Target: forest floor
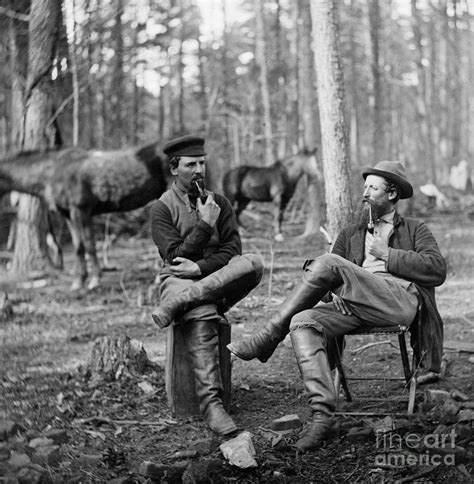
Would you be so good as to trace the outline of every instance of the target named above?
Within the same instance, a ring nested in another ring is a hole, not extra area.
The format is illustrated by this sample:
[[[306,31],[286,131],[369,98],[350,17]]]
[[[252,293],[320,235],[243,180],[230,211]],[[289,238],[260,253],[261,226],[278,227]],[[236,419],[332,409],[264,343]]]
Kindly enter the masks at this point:
[[[316,452],[299,455],[291,445],[297,438],[297,431],[280,433],[267,430],[275,418],[297,413],[304,422],[308,416],[308,407],[290,342],[286,340],[266,364],[233,360],[231,414],[240,428],[251,431],[258,467],[244,470],[226,463],[219,449],[220,440],[214,437],[202,420],[173,418],[167,404],[164,383],[165,333],[154,326],[150,316],[153,306],[149,289],[155,279],[155,249],[149,237],[117,239],[107,254],[110,270],[104,272],[102,287],[90,292],[69,293],[68,287],[71,282],[71,253],[66,254],[66,270],[34,288],[19,284],[4,284],[13,305],[13,318],[0,324],[1,349],[0,390],[0,482],[52,482],[59,483],[114,482],[245,482],[249,483],[434,482],[467,483],[472,482],[474,446],[472,428],[474,393],[473,383],[474,281],[474,226],[466,215],[433,215],[427,219],[449,264],[448,281],[437,290],[437,302],[445,323],[446,374],[442,381],[418,388],[415,415],[404,417],[405,405],[392,400],[407,393],[400,382],[353,383],[354,403],[348,405],[341,396],[339,408],[352,412],[387,411],[385,417],[372,415],[339,415],[330,439]],[[249,228],[243,235],[244,251],[261,253],[267,268],[260,286],[228,313],[235,341],[256,331],[275,309],[298,280],[303,262],[328,250],[322,236],[298,238],[304,227],[302,216],[295,212],[287,215],[284,243],[272,243],[267,207],[254,209],[259,218],[242,215]],[[85,373],[94,342],[101,336],[125,336],[142,342],[149,358],[160,366],[140,376],[123,376],[115,381],[92,386]],[[355,337],[346,349],[345,362],[351,373],[400,369],[398,347],[385,343],[365,348],[371,339]],[[374,429],[391,428],[394,447],[374,438]],[[449,435],[455,430],[454,446],[433,443],[434,435]],[[367,402],[361,397],[368,394],[382,397],[376,402]],[[417,445],[400,439],[409,432]],[[389,450],[403,460],[388,461]],[[155,476],[144,476],[145,468]],[[45,436],[51,440],[36,440]]]

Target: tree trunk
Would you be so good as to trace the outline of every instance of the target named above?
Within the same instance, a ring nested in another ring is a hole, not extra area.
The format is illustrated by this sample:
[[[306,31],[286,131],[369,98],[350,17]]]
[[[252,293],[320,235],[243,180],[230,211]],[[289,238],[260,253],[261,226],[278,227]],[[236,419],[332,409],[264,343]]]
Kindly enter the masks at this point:
[[[9,145],[12,152],[18,151],[22,146],[24,135],[24,125],[23,121],[24,113],[24,88],[27,72],[28,24],[20,19],[8,18],[8,38],[11,85],[10,116],[10,120],[11,132]],[[23,13],[26,13],[29,7],[29,2],[15,2],[15,11]],[[12,1],[12,9],[14,2]]]
[[[73,115],[72,119],[73,123],[72,136],[72,145],[77,147],[79,140],[79,88],[78,73],[76,57],[76,15],[75,0],[72,0],[64,3],[66,12],[65,16],[67,28],[68,50],[71,70],[73,93]]]
[[[320,121],[322,136],[322,154],[326,192],[328,231],[333,241],[340,230],[349,223],[352,211],[348,133],[344,117],[345,99],[343,76],[340,53],[337,11],[337,0],[311,0],[311,11],[313,22],[313,37],[314,41]]]
[[[256,0],[255,4],[256,12],[256,60],[258,64],[263,113],[263,127],[265,147],[265,162],[267,166],[274,162],[272,143],[272,136],[271,113],[269,89],[268,84],[267,61],[267,51],[265,35],[265,28],[264,15],[263,0]]]
[[[314,102],[317,98],[315,72],[311,46],[312,42],[312,25],[311,12],[309,0],[304,0],[299,3],[300,12],[298,16],[302,25],[301,32],[301,41],[298,49],[301,69],[300,97],[301,101],[301,112],[303,123],[303,133],[304,147],[312,151],[317,147],[320,139],[320,128],[316,114],[316,108]],[[322,164],[320,158],[320,153],[317,154],[318,170],[321,176],[308,179],[307,194],[306,198],[308,202],[308,213],[303,236],[305,236],[316,233],[325,218],[325,198],[323,172]]]
[[[94,343],[89,361],[88,375],[93,382],[119,380],[124,374],[131,375],[139,375],[145,373],[148,368],[157,368],[157,365],[151,362],[148,357],[142,343],[136,340],[132,340],[126,336],[120,336],[114,338],[106,337],[98,338]]]
[[[436,183],[436,172],[433,165],[432,144],[432,140],[429,110],[430,108],[427,102],[427,86],[426,73],[423,64],[424,55],[422,39],[421,22],[420,14],[417,7],[417,0],[412,0],[411,5],[411,9],[413,21],[413,29],[416,52],[416,61],[418,77],[416,110],[420,144],[418,149],[417,158],[424,161],[424,169],[425,177],[429,172],[432,183]]]
[[[115,50],[114,60],[115,60],[112,82],[112,91],[107,95],[111,97],[111,113],[112,117],[109,124],[110,136],[114,148],[118,148],[126,144],[126,137],[125,133],[127,132],[125,124],[126,120],[126,108],[124,88],[124,75],[123,71],[124,57],[124,47],[122,19],[123,9],[123,0],[116,0],[115,23],[113,29],[114,50]]]
[[[369,13],[370,35],[372,59],[371,59],[373,90],[373,157],[374,161],[381,161],[383,157],[385,160],[384,151],[385,151],[383,118],[382,95],[382,88],[380,64],[380,37],[381,21],[379,0],[371,0],[369,3]]]
[[[51,93],[52,89],[51,72],[57,38],[61,8],[60,0],[33,0],[31,4],[29,34],[28,74],[26,94],[26,109],[24,121],[24,136],[23,149],[44,149],[51,145],[54,136],[45,129],[52,111]],[[52,264],[47,254],[46,235],[47,220],[44,204],[38,199],[22,194],[18,210],[18,225],[15,248],[12,263],[12,270],[17,272],[40,271],[50,268]]]

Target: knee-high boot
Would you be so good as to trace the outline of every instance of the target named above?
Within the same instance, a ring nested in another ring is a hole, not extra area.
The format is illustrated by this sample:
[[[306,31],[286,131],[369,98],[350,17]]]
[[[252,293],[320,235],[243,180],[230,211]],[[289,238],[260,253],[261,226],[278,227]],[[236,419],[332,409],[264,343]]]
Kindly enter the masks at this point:
[[[263,363],[269,359],[278,345],[288,333],[291,319],[297,313],[311,308],[319,302],[327,292],[340,285],[342,281],[340,276],[315,260],[304,273],[303,280],[293,291],[281,305],[276,315],[256,334],[249,337],[245,340],[230,343],[227,347],[233,354],[246,361],[257,357]]]
[[[251,254],[241,256],[215,272],[192,284],[179,294],[157,307],[152,314],[154,322],[161,328],[165,328],[176,318],[181,316],[194,307],[211,302],[222,303],[228,308],[247,295],[260,282],[263,272],[263,265],[260,258]]]
[[[323,334],[310,327],[302,327],[294,330],[290,333],[292,342],[300,372],[307,394],[308,400],[312,413],[311,420],[301,434],[295,445],[299,450],[308,450],[318,447],[327,436],[330,429],[331,415],[335,410],[336,400],[336,394],[327,357],[325,339]]]
[[[226,435],[236,431],[237,427],[225,409],[222,400],[223,389],[219,359],[218,323],[207,321],[191,321],[183,326],[183,330],[189,355],[191,360],[196,392],[198,399],[201,413],[207,422],[211,430],[221,435]]]

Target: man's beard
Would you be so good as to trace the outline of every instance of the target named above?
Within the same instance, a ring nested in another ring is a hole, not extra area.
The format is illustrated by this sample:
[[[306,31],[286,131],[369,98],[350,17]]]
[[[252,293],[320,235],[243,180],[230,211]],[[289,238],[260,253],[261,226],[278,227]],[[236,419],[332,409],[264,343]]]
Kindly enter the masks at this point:
[[[363,225],[368,226],[369,222],[374,223],[382,216],[387,212],[384,206],[379,205],[375,203],[369,199],[363,199],[362,204],[359,210],[359,222]]]
[[[188,190],[188,196],[193,199],[197,199],[200,195],[200,191],[197,185],[197,183],[203,192],[205,189],[205,180],[200,177],[198,178],[193,179]]]

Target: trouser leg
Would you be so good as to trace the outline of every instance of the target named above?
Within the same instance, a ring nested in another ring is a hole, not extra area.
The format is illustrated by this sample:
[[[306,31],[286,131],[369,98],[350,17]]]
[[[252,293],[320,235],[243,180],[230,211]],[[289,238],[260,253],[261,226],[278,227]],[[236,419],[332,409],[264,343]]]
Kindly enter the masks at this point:
[[[264,363],[268,360],[278,345],[289,332],[289,327],[292,316],[305,309],[311,308],[318,303],[327,292],[341,285],[343,281],[337,271],[333,270],[333,262],[335,255],[327,254],[311,262],[305,269],[301,282],[286,299],[280,307],[277,314],[256,334],[242,341],[232,343],[227,346],[230,351],[243,360],[249,360],[257,358]]]
[[[335,409],[336,401],[336,394],[326,352],[326,343],[324,334],[317,331],[312,327],[301,326],[290,333],[292,342],[301,376],[304,384],[311,412],[311,418],[295,445],[300,450],[309,450],[319,447],[329,433],[331,421],[331,416]]]
[[[226,266],[200,280],[193,281],[182,291],[172,297],[167,297],[152,314],[154,322],[161,328],[167,327],[173,320],[180,317],[194,307],[208,303],[215,303],[222,304],[226,310],[248,294],[260,282],[263,272],[263,265],[260,257],[250,254],[234,257]]]
[[[206,311],[206,306],[202,306],[184,315],[183,333],[190,358],[195,382],[195,387],[201,413],[212,430],[217,433],[223,435],[231,433],[237,429],[235,424],[224,408],[222,399],[223,393],[223,388],[220,365],[219,351],[218,324],[216,319],[212,320],[208,318],[196,319]]]

